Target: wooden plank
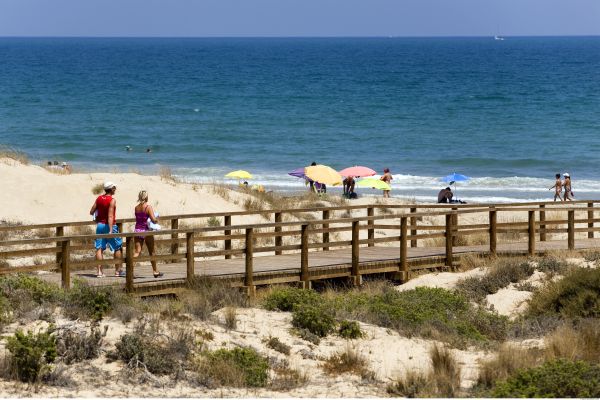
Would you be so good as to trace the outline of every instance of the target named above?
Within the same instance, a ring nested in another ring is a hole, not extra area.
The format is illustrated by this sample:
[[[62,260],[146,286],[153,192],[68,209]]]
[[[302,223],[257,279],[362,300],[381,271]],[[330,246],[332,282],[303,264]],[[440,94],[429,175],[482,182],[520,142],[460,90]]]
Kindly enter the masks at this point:
[[[328,251],[330,248],[328,244],[330,240],[329,235],[329,231],[325,231],[330,227],[329,223],[325,222],[330,219],[330,211],[328,210],[323,210],[322,213],[322,220],[323,222],[322,227],[324,230],[322,234],[322,236],[323,248],[322,246],[323,251]]]
[[[407,236],[407,232],[408,234],[407,227],[407,217],[401,217],[400,238],[401,236],[400,243],[400,270],[402,277],[402,283],[409,281],[409,274],[407,258],[408,260]]]
[[[445,254],[446,258],[446,266],[450,268],[453,266],[452,261],[453,239],[454,221],[453,214],[446,214],[446,233],[445,231],[446,237],[446,250]]]
[[[528,254],[531,256],[535,255],[536,228],[535,225],[535,211],[528,211],[528,221],[529,225],[528,234]]]
[[[497,212],[494,208],[489,211],[489,253],[496,257],[497,245]]]
[[[194,245],[195,241],[194,240],[195,232],[188,232],[186,235],[187,242],[186,247],[186,279],[189,284],[194,280],[195,272],[195,262],[194,253],[195,255]]]
[[[374,220],[369,220],[368,223],[368,239],[373,240],[375,237],[375,230],[373,226],[374,224]],[[374,208],[372,207],[367,207],[367,216],[372,217],[374,216]],[[374,246],[374,242],[369,242],[368,247],[372,247]]]
[[[134,263],[133,259],[134,253],[134,238],[130,237],[126,237],[126,281],[125,288],[128,293],[132,293],[134,290]]]
[[[410,213],[412,214],[410,222],[411,222],[411,233],[410,233],[412,238],[410,242],[410,247],[414,247],[413,248],[418,246],[418,242],[416,236],[418,232],[417,223],[418,219],[413,215],[417,213],[417,208],[415,207],[411,207],[410,209]]]
[[[539,214],[540,226],[539,224],[540,229],[539,236],[540,242],[546,241],[546,224],[544,223],[546,219],[545,206],[546,205],[543,204],[539,205]]]
[[[574,221],[575,213],[573,210],[569,210],[568,213],[568,249],[572,251],[575,247],[575,230]]]
[[[588,221],[588,227],[589,229],[588,234],[588,238],[593,239],[594,237],[594,229],[593,231],[594,225],[594,221],[593,223],[594,217],[594,203],[590,201],[587,205],[588,209],[587,217]]]
[[[361,280],[359,268],[360,259],[359,254],[359,221],[352,221],[352,239],[351,243],[352,265],[352,277],[354,285],[361,285]]]
[[[246,228],[245,253],[245,286],[249,288],[254,287],[253,278],[253,263],[254,259],[253,252],[253,228]]]
[[[171,230],[177,230],[179,227],[179,219],[177,218],[172,218],[171,221]],[[179,244],[178,242],[171,244],[171,255],[175,255],[178,254]],[[173,233],[171,236],[172,239],[178,239],[178,233]]]
[[[301,236],[301,255],[300,268],[301,270],[300,275],[300,279],[303,284],[304,289],[310,289],[309,274],[308,246],[308,232],[309,224],[303,224],[301,228],[302,231]]]
[[[228,238],[224,240],[224,250],[227,251],[231,250],[232,238]],[[231,226],[231,215],[225,215],[224,218],[224,226],[226,227]],[[227,229],[223,231],[226,236],[231,236],[231,229]],[[225,259],[229,259],[231,258],[231,254],[230,253],[226,253],[225,255]]]
[[[282,246],[283,244],[283,240],[282,236],[278,235],[274,237],[274,244],[276,248]],[[275,218],[275,222],[278,223],[282,222],[282,213],[280,212],[276,212],[274,218]],[[281,232],[282,228],[283,227],[277,226],[274,229],[275,233],[278,234]],[[282,254],[282,250],[275,250],[275,255],[280,255]]]

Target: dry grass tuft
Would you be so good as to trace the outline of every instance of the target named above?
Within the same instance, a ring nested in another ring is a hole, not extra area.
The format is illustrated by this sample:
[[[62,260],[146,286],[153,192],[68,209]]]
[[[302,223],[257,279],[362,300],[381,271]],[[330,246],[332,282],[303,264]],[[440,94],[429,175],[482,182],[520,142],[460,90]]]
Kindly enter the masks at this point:
[[[176,178],[173,174],[171,168],[167,166],[161,166],[158,172],[161,179],[162,180],[169,182],[177,182]]]
[[[424,397],[431,397],[433,394],[433,385],[429,378],[429,376],[421,372],[413,371],[407,371],[405,376],[396,380],[387,386],[387,393],[396,397],[405,397],[409,398]]]
[[[305,385],[308,381],[308,375],[303,371],[289,367],[287,364],[279,366],[273,368],[274,376],[271,381],[269,386],[272,390],[281,391],[288,391]]]
[[[98,183],[93,186],[91,190],[92,194],[97,195],[104,193],[104,186],[102,183]]]
[[[495,382],[506,379],[514,374],[518,370],[532,367],[538,364],[541,360],[541,352],[536,349],[526,349],[505,344],[499,350],[497,354],[493,359],[484,362],[480,364],[479,375],[477,385],[480,388],[487,389],[492,388]]]
[[[486,263],[489,262],[489,258],[475,253],[468,253],[461,256],[459,264],[459,271],[467,271],[485,266]]]
[[[225,307],[224,313],[225,327],[229,330],[235,330],[237,326],[237,311],[235,307]]]
[[[368,362],[366,358],[358,353],[354,348],[347,347],[346,350],[335,353],[328,358],[323,365],[323,368],[326,373],[330,375],[338,375],[346,373],[351,373],[359,376],[364,379],[367,378],[374,379],[374,373],[368,369]]]
[[[460,389],[460,367],[449,349],[436,345],[431,349],[430,354],[432,365],[432,369],[431,380],[433,381],[436,388],[437,394],[443,397],[456,397]]]
[[[0,146],[0,159],[7,158],[18,162],[24,165],[29,165],[29,159],[27,155],[23,152],[12,148],[7,146]]]
[[[596,363],[600,360],[600,321],[596,319],[590,319],[582,321],[575,326],[566,323],[555,330],[546,340],[547,345],[545,349],[545,353],[546,359],[550,359],[561,358],[573,361],[577,361],[581,360]]]

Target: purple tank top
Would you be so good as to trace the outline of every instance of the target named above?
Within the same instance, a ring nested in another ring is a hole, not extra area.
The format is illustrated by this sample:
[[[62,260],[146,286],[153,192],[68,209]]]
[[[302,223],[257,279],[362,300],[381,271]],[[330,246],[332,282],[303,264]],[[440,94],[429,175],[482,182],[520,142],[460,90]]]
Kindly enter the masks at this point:
[[[145,208],[143,212],[135,212],[136,222],[135,226],[135,230],[141,231],[145,231],[149,230],[148,227],[148,223],[147,221],[149,217],[149,214],[145,211],[146,209]]]

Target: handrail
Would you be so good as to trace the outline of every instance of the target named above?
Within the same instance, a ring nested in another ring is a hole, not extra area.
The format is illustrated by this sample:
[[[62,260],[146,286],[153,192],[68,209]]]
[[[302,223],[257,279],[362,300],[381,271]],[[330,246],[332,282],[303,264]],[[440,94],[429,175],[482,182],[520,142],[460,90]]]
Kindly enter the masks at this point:
[[[527,234],[528,254],[535,254],[538,233],[540,242],[547,241],[546,233],[567,233],[568,249],[575,249],[575,233],[587,233],[589,238],[594,238],[594,232],[600,231],[595,225],[600,219],[594,217],[596,201],[584,200],[574,204],[538,203],[537,207],[520,203],[516,206],[476,205],[442,205],[418,212],[419,206],[401,206],[391,207],[404,212],[375,215],[374,208],[391,208],[384,205],[371,205],[322,208],[322,219],[282,222],[281,212],[275,212],[275,222],[231,225],[231,215],[225,218],[225,225],[193,228],[179,228],[178,223],[172,224],[174,229],[150,232],[127,232],[114,234],[64,235],[64,225],[57,229],[57,236],[42,238],[0,241],[2,247],[52,244],[41,248],[35,248],[0,251],[0,258],[55,254],[57,262],[47,262],[39,265],[16,267],[0,267],[0,274],[22,271],[26,272],[38,270],[61,269],[63,287],[70,287],[70,270],[94,266],[99,261],[73,258],[78,251],[87,250],[81,244],[95,238],[125,238],[126,256],[124,260],[105,260],[104,264],[113,265],[125,261],[128,270],[126,288],[129,292],[134,290],[133,279],[134,260],[132,250],[133,239],[137,236],[167,236],[169,239],[158,239],[156,243],[171,244],[171,253],[135,258],[135,261],[177,262],[186,259],[187,279],[194,279],[196,257],[207,257],[243,255],[246,261],[245,281],[249,291],[253,291],[253,259],[257,253],[274,252],[276,256],[284,251],[301,251],[301,280],[303,287],[310,287],[310,280],[315,279],[308,271],[309,249],[329,250],[330,248],[351,247],[352,261],[350,277],[355,284],[361,283],[360,245],[373,246],[377,243],[398,242],[400,247],[398,271],[403,281],[409,279],[409,271],[406,254],[408,245],[415,248],[422,240],[445,238],[445,250],[444,263],[449,268],[454,268],[453,250],[458,244],[457,240],[462,236],[488,234],[489,254],[496,254],[498,234],[511,232],[518,235]],[[346,210],[351,209],[366,209],[367,216],[329,218],[331,209]],[[459,216],[477,213],[488,213],[488,223],[480,222],[460,225]],[[498,215],[504,212],[528,213],[525,221],[498,222]],[[216,250],[209,248],[197,252],[194,247],[197,242],[222,242],[224,246]],[[420,217],[443,217],[446,221],[440,225],[419,225]],[[351,232],[352,240],[330,238],[329,233]],[[547,211],[566,214],[566,218],[546,220]],[[378,230],[400,232],[381,237],[375,237]],[[283,236],[293,237],[301,241],[283,244]],[[245,242],[244,248],[232,248],[231,241]],[[319,240],[308,242],[309,235],[321,235]],[[380,220],[391,220],[400,222],[384,224],[375,224]],[[584,218],[574,218],[577,212],[587,212]],[[185,253],[179,253],[179,245],[185,246]],[[367,231],[366,237],[360,237],[360,230]],[[292,209],[285,212],[300,212]],[[550,204],[560,207],[546,207]],[[261,214],[266,211],[259,211],[254,214]]]

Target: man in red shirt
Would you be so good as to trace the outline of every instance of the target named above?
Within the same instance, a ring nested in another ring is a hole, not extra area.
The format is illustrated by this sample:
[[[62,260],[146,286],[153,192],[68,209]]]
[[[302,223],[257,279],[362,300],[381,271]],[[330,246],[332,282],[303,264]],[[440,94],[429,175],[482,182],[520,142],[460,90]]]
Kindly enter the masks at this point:
[[[90,215],[94,215],[97,225],[96,234],[100,234],[119,233],[118,228],[115,222],[116,218],[116,199],[113,197],[116,191],[116,185],[111,182],[105,182],[104,185],[105,194],[98,196],[90,211]],[[114,252],[114,259],[122,259],[122,239],[118,237],[114,238],[99,238],[95,240],[96,259],[100,261],[103,260],[103,252],[107,246]],[[115,264],[115,276],[120,277],[126,276],[122,268],[122,263]],[[97,267],[97,277],[104,277],[103,267],[100,263]]]

